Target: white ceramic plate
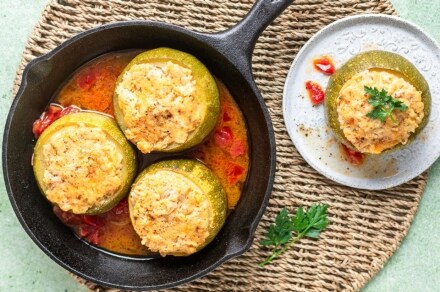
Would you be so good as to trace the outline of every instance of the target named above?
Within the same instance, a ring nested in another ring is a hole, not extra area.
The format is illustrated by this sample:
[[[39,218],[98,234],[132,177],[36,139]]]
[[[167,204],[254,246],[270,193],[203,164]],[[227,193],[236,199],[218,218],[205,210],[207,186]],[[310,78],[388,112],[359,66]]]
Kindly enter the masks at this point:
[[[308,41],[295,58],[286,80],[283,96],[283,112],[286,126],[289,134],[298,151],[309,164],[323,175],[341,184],[362,189],[384,189],[399,185],[416,177],[432,165],[440,155],[440,126],[439,122],[440,106],[440,49],[436,43],[418,27],[399,18],[382,15],[362,15],[341,19],[324,28]],[[354,55],[367,50],[383,50],[398,53],[414,64],[425,78],[429,85],[432,97],[431,113],[426,127],[411,144],[397,151],[388,154],[369,156],[361,166],[353,166],[343,159],[339,147],[325,121],[323,105],[313,107],[307,95],[304,84],[308,80],[316,81],[326,88],[329,77],[313,69],[312,59],[324,55],[330,56],[338,68]]]

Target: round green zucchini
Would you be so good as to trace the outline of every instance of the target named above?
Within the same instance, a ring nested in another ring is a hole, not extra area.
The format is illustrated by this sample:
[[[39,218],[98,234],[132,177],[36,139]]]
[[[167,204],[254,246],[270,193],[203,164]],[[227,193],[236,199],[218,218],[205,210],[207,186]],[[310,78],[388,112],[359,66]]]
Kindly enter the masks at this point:
[[[136,179],[128,198],[131,222],[137,232],[142,238],[137,229],[137,225],[133,214],[140,195],[144,200],[148,194],[133,194],[137,184],[145,182],[150,183],[152,175],[159,174],[162,180],[162,175],[167,184],[168,191],[175,192],[175,183],[172,176],[166,174],[170,172],[189,180],[193,183],[202,191],[204,200],[207,200],[210,206],[210,220],[208,230],[209,234],[203,242],[197,246],[194,252],[201,250],[213,240],[224,224],[227,216],[227,199],[226,194],[217,176],[208,168],[203,164],[196,160],[186,159],[178,159],[174,160],[166,160],[152,164],[142,171]],[[164,255],[183,256],[187,256],[193,253],[169,252]],[[154,218],[148,214],[144,214],[149,218]],[[173,229],[173,225],[170,223],[169,229]]]
[[[90,112],[79,112],[70,114],[62,117],[51,124],[42,134],[37,141],[34,151],[33,160],[33,170],[38,185],[42,193],[47,197],[46,193],[47,187],[43,180],[45,171],[43,152],[43,147],[49,143],[54,135],[61,133],[67,127],[74,126],[99,128],[103,130],[107,138],[115,144],[117,149],[122,154],[123,160],[122,179],[122,184],[117,191],[110,195],[103,201],[88,207],[87,211],[80,214],[86,214],[93,215],[106,212],[111,209],[122,199],[126,196],[129,191],[137,171],[137,157],[133,146],[129,143],[113,118],[98,113]]]
[[[204,64],[199,61],[196,57],[184,52],[169,48],[163,47],[144,52],[138,55],[127,65],[119,76],[116,85],[115,89],[121,81],[125,73],[131,69],[131,67],[138,64],[153,63],[157,64],[171,62],[175,64],[191,70],[194,79],[196,83],[196,89],[195,96],[199,104],[202,105],[202,115],[201,122],[198,128],[192,132],[184,143],[174,143],[163,149],[158,149],[153,151],[160,152],[177,152],[188,149],[202,142],[208,136],[215,126],[220,112],[220,107],[219,92],[214,78]],[[124,132],[127,128],[124,118],[124,114],[119,106],[119,95],[115,92],[113,101],[115,117],[119,125]]]
[[[339,123],[337,109],[337,102],[340,91],[345,83],[355,75],[366,70],[373,69],[377,69],[396,73],[410,83],[419,91],[421,91],[422,101],[424,104],[424,116],[422,121],[417,128],[411,135],[407,144],[411,142],[414,138],[426,125],[429,117],[431,106],[431,96],[428,84],[422,75],[413,64],[403,57],[395,53],[384,51],[374,50],[361,53],[351,58],[331,76],[325,94],[325,104],[324,102],[327,124],[332,130],[338,140],[354,150],[357,150],[355,146],[346,139]],[[397,149],[403,145],[399,144],[385,151],[393,150]]]

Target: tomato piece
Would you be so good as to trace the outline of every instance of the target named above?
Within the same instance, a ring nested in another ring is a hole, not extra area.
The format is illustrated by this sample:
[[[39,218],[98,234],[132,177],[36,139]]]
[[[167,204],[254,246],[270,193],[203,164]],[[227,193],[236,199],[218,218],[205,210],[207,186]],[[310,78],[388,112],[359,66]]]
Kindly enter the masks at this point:
[[[216,144],[222,148],[224,148],[228,146],[232,143],[233,137],[233,135],[230,127],[226,127],[226,126],[219,129],[217,129],[214,134],[214,140]]]
[[[343,155],[344,158],[350,163],[356,166],[358,166],[362,164],[364,162],[365,156],[364,154],[356,151],[350,148],[343,144],[341,144],[341,151]]]
[[[108,223],[118,223],[116,224],[120,226],[123,225],[129,225],[130,223],[129,208],[127,199],[123,199],[113,208],[109,211],[105,213],[105,222]]]
[[[98,245],[99,243],[99,238],[100,232],[98,228],[93,226],[82,224],[83,225],[79,225],[76,229],[76,232],[79,237],[83,238],[87,241],[92,244]]]
[[[101,227],[104,225],[104,221],[100,218],[98,216],[88,215],[82,215],[82,222],[87,225],[95,227]]]
[[[239,165],[235,164],[233,164],[233,165],[228,171],[228,180],[230,184],[235,184],[240,178],[243,174],[245,169]]]
[[[99,235],[99,230],[97,230],[93,232],[86,237],[86,240],[90,243],[96,245],[98,245],[100,242],[99,237],[100,233]]]
[[[313,105],[317,105],[321,104],[324,100],[325,94],[322,88],[318,83],[312,81],[308,81],[305,83],[305,87],[308,93],[310,99]]]
[[[77,215],[70,212],[68,212],[61,210],[58,206],[54,206],[53,209],[53,211],[55,214],[64,224],[72,226],[72,225],[76,225],[81,224],[81,215]]]
[[[89,242],[93,244],[99,244],[99,229],[105,225],[104,221],[100,216],[84,215],[79,215],[69,212],[61,210],[58,206],[54,206],[53,210],[56,216],[65,224],[73,228],[75,232],[79,237],[84,238]]]
[[[93,67],[86,70],[80,74],[77,78],[77,84],[81,89],[86,90],[90,89],[95,83],[97,80],[97,75],[95,71],[96,71]]]
[[[240,140],[237,140],[236,142],[235,140],[231,147],[230,152],[231,157],[234,159],[240,156],[245,154],[246,150],[246,147],[244,141]]]
[[[42,113],[39,119],[34,122],[33,125],[32,131],[36,139],[37,138],[44,132],[44,130],[48,127],[55,121],[61,117],[67,115],[71,113],[79,112],[80,110],[81,109],[75,106],[69,106],[65,108],[60,107],[56,106],[50,105],[47,111]]]
[[[313,60],[314,67],[319,71],[327,75],[331,75],[334,74],[335,70],[335,67],[333,61],[327,56],[322,56],[324,57],[320,57]]]
[[[47,118],[52,119],[56,118],[61,110],[62,110],[62,108],[58,106],[52,105],[50,105],[47,111],[48,112],[43,113]]]
[[[57,119],[58,119],[66,115],[73,113],[79,112],[82,110],[78,107],[74,106],[70,106],[63,108],[58,114]]]
[[[38,119],[33,123],[32,132],[33,133],[35,138],[37,138],[41,135],[42,131],[41,129],[42,127],[40,119]]]
[[[128,200],[126,199],[122,200],[111,210],[117,215],[126,214],[130,213],[129,212],[128,203]]]
[[[91,226],[83,224],[81,225],[79,225],[77,229],[77,234],[82,238],[84,238],[88,236],[94,232],[95,230],[95,228]]]
[[[62,109],[60,107],[54,106],[51,105],[46,112],[43,112],[40,116],[33,124],[33,126],[32,131],[36,139],[37,138],[38,138],[45,129],[57,119],[59,113]]]
[[[226,122],[231,121],[231,118],[227,112],[224,112],[223,115],[223,121]]]

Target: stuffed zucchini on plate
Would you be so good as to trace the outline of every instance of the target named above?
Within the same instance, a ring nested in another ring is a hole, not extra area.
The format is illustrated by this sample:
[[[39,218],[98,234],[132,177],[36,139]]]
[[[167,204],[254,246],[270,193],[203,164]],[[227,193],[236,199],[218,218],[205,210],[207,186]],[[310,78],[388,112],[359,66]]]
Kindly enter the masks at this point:
[[[428,120],[431,104],[431,97],[428,84],[413,64],[400,55],[384,51],[367,51],[359,54],[352,58],[333,74],[327,87],[325,103],[327,121],[337,138],[342,142],[353,149],[362,153],[378,154],[407,144],[423,129]]]
[[[437,125],[439,114],[438,98],[440,94],[438,71],[440,64],[440,47],[418,27],[401,19],[380,15],[362,15],[350,17],[334,22],[313,36],[296,56],[286,80],[283,98],[283,112],[287,130],[297,150],[312,167],[330,179],[348,186],[365,189],[386,189],[406,182],[421,174],[439,157],[440,129]],[[324,107],[312,101],[315,96],[324,102]],[[307,84],[320,85],[308,89]],[[324,56],[333,62],[323,62]]]

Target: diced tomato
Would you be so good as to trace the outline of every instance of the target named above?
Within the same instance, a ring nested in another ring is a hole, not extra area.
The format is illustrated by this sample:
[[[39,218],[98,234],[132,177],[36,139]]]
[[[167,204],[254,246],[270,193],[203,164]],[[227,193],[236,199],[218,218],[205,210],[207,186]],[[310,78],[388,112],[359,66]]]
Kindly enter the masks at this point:
[[[80,110],[81,109],[75,106],[71,106],[64,108],[56,106],[50,105],[47,111],[41,114],[40,118],[33,123],[33,126],[32,131],[35,137],[36,138],[37,138],[43,133],[46,128],[50,126],[53,122],[63,116],[67,115],[71,113],[79,112]]]
[[[102,227],[104,224],[103,220],[99,217],[97,216],[87,215],[83,215],[82,218],[82,222],[87,225],[97,227]]]
[[[231,118],[227,112],[224,112],[223,115],[223,121],[226,122],[231,121]]]
[[[117,223],[119,226],[124,225],[129,225],[130,223],[129,208],[127,199],[123,199],[113,208],[109,211],[102,215],[106,223]]]
[[[74,214],[70,212],[68,212],[61,210],[58,206],[54,206],[53,210],[55,214],[64,224],[72,226],[72,225],[76,225],[81,224],[82,220],[81,215]]]
[[[350,148],[343,144],[341,144],[341,151],[343,155],[344,158],[350,163],[356,166],[360,165],[364,162],[365,156],[365,155]]]
[[[335,70],[335,67],[333,61],[327,56],[322,56],[324,57],[320,57],[313,60],[314,67],[319,71],[327,75],[331,75],[334,74]]]
[[[78,107],[74,106],[69,106],[64,108],[58,113],[58,117],[56,118],[60,118],[66,115],[73,113],[79,112],[82,110]]]
[[[32,133],[33,133],[35,138],[37,138],[41,135],[42,131],[41,129],[42,127],[41,123],[43,122],[39,119],[35,121],[34,121],[32,129]]]
[[[318,83],[312,81],[308,81],[305,83],[305,87],[308,93],[310,99],[313,105],[318,105],[324,101],[325,94],[322,88]]]
[[[59,113],[62,109],[60,107],[54,106],[49,106],[48,110],[47,111],[42,113],[39,119],[34,122],[32,130],[35,137],[38,138],[45,129],[57,119]]]
[[[230,152],[231,157],[234,159],[244,154],[245,154],[246,148],[244,141],[240,140],[235,140],[237,141],[234,141],[231,147]]]
[[[75,214],[61,210],[58,206],[54,206],[53,210],[56,216],[65,224],[69,226],[74,229],[76,234],[82,238],[84,238],[89,242],[93,244],[99,244],[99,229],[105,225],[105,221],[99,216],[85,215],[81,215]]]
[[[231,168],[228,171],[228,180],[230,184],[235,184],[240,178],[243,174],[245,169],[239,165],[235,164],[233,164]]]
[[[88,236],[94,232],[96,228],[92,226],[84,224],[82,224],[78,226],[77,230],[77,234],[82,238],[84,238]]]
[[[117,215],[126,214],[130,213],[129,212],[128,203],[128,200],[126,199],[122,200],[111,210]]]
[[[81,224],[75,228],[77,235],[84,239],[90,243],[95,245],[99,244],[99,239],[100,231],[99,227],[85,224]]]
[[[86,239],[89,243],[97,245],[100,243],[99,236],[100,234],[99,230],[95,230],[95,231],[91,233],[91,234],[86,237]]]
[[[93,84],[97,81],[97,75],[95,71],[96,71],[93,67],[86,70],[80,74],[77,78],[77,84],[81,89],[86,90],[90,89]]]
[[[214,140],[216,144],[222,148],[224,148],[228,146],[232,143],[233,137],[233,135],[230,127],[227,127],[225,126],[220,129],[216,130],[214,134]]]

